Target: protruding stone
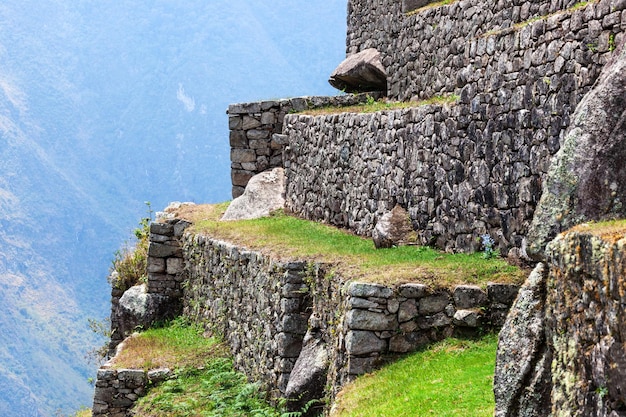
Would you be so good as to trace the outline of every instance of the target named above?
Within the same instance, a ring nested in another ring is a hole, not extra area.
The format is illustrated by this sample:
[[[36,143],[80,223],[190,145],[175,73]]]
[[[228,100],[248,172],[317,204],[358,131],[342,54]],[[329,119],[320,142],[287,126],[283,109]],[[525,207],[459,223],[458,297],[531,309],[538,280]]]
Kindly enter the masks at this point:
[[[389,248],[406,244],[410,242],[413,231],[408,212],[397,204],[390,212],[384,214],[377,223],[372,233],[372,237],[376,248]]]
[[[334,70],[330,77],[329,82],[332,86],[338,89],[349,93],[375,91],[387,91],[387,75],[382,63],[380,54],[376,49],[370,48],[348,57]]]

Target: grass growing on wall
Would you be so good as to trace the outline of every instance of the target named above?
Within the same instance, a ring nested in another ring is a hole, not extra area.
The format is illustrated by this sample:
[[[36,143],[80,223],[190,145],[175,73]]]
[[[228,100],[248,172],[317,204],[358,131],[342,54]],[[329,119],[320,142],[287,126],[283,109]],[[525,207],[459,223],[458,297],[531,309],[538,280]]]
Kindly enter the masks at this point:
[[[366,103],[348,106],[331,106],[301,111],[301,114],[311,115],[315,116],[342,113],[373,113],[381,111],[417,107],[427,105],[440,105],[453,104],[458,101],[459,96],[452,94],[435,96],[428,99],[417,101],[405,101],[403,102],[389,101],[382,99],[376,100],[370,96]]]
[[[345,278],[391,285],[403,282],[420,282],[440,287],[463,283],[483,285],[490,281],[522,283],[527,272],[506,263],[497,256],[486,260],[481,253],[469,254],[447,254],[429,247],[408,246],[386,249],[375,249],[372,241],[322,223],[304,220],[280,213],[265,218],[254,220],[222,222],[218,221],[228,204],[215,205],[204,205],[188,207],[178,215],[193,221],[195,232],[203,232],[214,238],[225,240],[268,254],[275,258],[307,260],[333,264],[338,272]]]
[[[344,388],[338,397],[336,410],[330,417],[382,417],[393,416],[482,417],[492,416],[494,411],[494,402],[492,388],[497,340],[496,335],[487,335],[481,339],[473,341],[451,339],[441,342],[426,350],[413,354],[378,371],[362,376]]]

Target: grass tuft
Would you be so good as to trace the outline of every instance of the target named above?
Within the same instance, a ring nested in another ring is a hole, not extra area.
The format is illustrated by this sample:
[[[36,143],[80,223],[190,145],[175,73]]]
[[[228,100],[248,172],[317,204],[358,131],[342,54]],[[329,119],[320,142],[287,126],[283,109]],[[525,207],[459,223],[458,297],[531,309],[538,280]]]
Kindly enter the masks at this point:
[[[383,417],[390,416],[485,417],[493,415],[495,405],[492,390],[497,336],[492,334],[476,340],[447,339],[423,351],[412,354],[401,360],[373,373],[362,376],[346,386],[338,395],[335,409],[330,417]]]
[[[334,114],[341,113],[372,113],[381,111],[417,107],[428,105],[450,105],[458,102],[459,96],[452,94],[446,95],[439,95],[423,100],[417,101],[395,102],[382,99],[378,100],[368,100],[368,102],[359,105],[345,106],[331,106],[301,111],[300,114],[312,115],[313,116]]]

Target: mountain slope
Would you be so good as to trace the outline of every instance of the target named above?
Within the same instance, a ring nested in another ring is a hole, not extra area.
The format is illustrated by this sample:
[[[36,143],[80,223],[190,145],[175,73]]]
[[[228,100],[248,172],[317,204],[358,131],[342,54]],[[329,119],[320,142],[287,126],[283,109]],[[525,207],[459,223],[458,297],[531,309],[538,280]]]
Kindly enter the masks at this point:
[[[145,211],[145,200],[158,210],[174,199],[208,202],[230,198],[228,132],[225,111],[229,103],[307,94],[334,94],[325,79],[345,54],[345,3],[338,0],[251,2],[241,0],[208,2],[192,0],[179,4],[165,0],[148,2],[68,0],[8,0],[0,4],[0,414],[4,416],[50,416],[59,408],[65,412],[90,404],[92,391],[87,379],[95,373],[95,366],[86,362],[83,354],[99,341],[88,331],[86,317],[104,318],[108,313],[108,287],[105,279],[112,254],[122,244]]]

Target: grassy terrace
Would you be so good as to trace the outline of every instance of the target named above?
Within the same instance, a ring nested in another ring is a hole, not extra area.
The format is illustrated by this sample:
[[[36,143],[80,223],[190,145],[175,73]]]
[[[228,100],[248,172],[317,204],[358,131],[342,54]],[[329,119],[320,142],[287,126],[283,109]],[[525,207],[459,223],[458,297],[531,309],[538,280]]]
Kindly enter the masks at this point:
[[[382,99],[376,100],[370,96],[367,102],[362,104],[349,106],[331,106],[305,110],[298,114],[302,114],[315,116],[342,113],[372,113],[381,111],[417,107],[427,105],[450,105],[454,104],[458,101],[459,96],[452,94],[447,95],[439,95],[428,99],[417,101],[407,101],[401,102],[389,101]]]
[[[420,282],[436,287],[450,287],[461,283],[485,286],[490,281],[506,283],[522,283],[528,272],[508,264],[498,256],[486,260],[482,253],[468,254],[447,254],[431,248],[418,246],[409,246],[376,250],[372,241],[321,223],[304,220],[278,213],[266,218],[254,220],[224,222],[218,221],[227,207],[225,203],[216,205],[185,206],[176,215],[193,223],[192,230],[198,233],[204,233],[214,238],[227,241],[271,256],[276,259],[294,259],[319,262],[334,265],[335,271],[346,279],[393,285],[408,282]]]
[[[346,386],[338,396],[335,409],[330,417],[376,417],[399,416],[476,417],[487,417],[493,415],[495,403],[492,391],[492,387],[497,341],[496,335],[487,335],[477,340],[448,339],[424,350],[410,355],[376,372],[362,376]]]
[[[280,417],[280,412],[265,401],[257,385],[249,383],[244,375],[233,370],[233,365],[226,346],[213,337],[205,337],[201,326],[186,323],[184,319],[179,318],[163,327],[150,329],[134,336],[126,342],[123,350],[114,360],[113,368],[129,368],[149,370],[164,367],[174,370],[173,376],[161,384],[149,389],[147,395],[139,399],[132,411],[136,417],[149,417],[166,416],[171,417],[204,416],[208,417],[231,416]]]

